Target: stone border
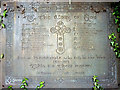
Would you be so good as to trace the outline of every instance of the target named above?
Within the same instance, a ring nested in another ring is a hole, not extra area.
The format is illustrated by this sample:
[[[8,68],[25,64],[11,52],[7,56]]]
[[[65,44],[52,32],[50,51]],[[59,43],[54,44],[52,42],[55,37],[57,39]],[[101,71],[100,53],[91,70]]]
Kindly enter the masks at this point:
[[[32,2],[30,1],[35,2],[39,2],[37,1],[42,2],[68,2],[70,4],[73,2],[119,2],[120,0],[3,0],[6,1],[11,1],[24,2],[24,1],[27,2]]]
[[[61,77],[58,81],[58,82],[62,82],[62,81]],[[111,82],[114,84],[116,82]],[[0,80],[2,80],[1,78]],[[113,66],[114,66],[114,65],[113,64]]]

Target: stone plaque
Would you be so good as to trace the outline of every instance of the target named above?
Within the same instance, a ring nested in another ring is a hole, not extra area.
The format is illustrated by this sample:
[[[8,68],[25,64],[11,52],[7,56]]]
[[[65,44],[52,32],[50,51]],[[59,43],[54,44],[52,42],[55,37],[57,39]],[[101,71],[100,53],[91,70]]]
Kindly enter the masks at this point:
[[[5,54],[5,59],[3,62],[3,83],[5,86],[12,85],[16,87],[20,86],[23,76],[29,78],[29,87],[35,87],[41,80],[47,82],[45,88],[91,88],[93,87],[92,75],[97,75],[99,80],[102,87],[107,88],[116,87],[117,83],[117,71],[116,64],[115,60],[116,60],[114,53],[109,44],[110,42],[108,39],[108,34],[110,34],[114,28],[113,20],[111,13],[110,3],[73,3],[70,5],[67,3],[56,3],[50,2],[52,3],[32,2],[2,2],[2,4],[7,3],[7,8],[9,8],[8,16],[5,18],[6,29],[2,31],[3,39],[5,39],[4,46],[3,46]]]

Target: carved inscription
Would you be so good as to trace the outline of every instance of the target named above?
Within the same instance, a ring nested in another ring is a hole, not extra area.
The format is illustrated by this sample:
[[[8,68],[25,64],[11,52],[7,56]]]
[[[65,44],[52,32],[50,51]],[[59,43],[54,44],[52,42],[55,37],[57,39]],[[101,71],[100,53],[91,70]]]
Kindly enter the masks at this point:
[[[49,2],[46,0],[43,2],[26,2],[22,2],[13,2],[5,1],[1,2],[2,8],[4,8],[3,5],[6,4],[8,9],[8,15],[4,21],[4,23],[7,27],[5,28],[6,30],[1,31],[3,37],[1,37],[2,41],[3,41],[0,45],[3,47],[1,51],[5,54],[5,61],[2,62],[3,69],[4,69],[2,82],[5,87],[9,85],[15,85],[15,88],[20,86],[23,77],[28,77],[31,82],[29,86],[31,88],[33,87],[42,80],[46,82],[46,89],[51,87],[55,88],[59,87],[66,88],[89,88],[93,87],[91,76],[95,75],[99,76],[103,87],[107,88],[116,85],[117,87],[117,71],[115,59],[113,52],[109,46],[108,34],[110,34],[112,29],[115,29],[114,23],[110,24],[113,20],[111,16],[111,3],[95,3],[91,2],[87,3],[79,2],[74,2],[70,5],[66,2]]]
[[[105,64],[106,62],[105,60],[108,58],[103,52],[105,48],[100,47],[104,44],[101,43],[106,43],[103,38],[101,42],[100,37],[106,37],[104,36],[105,30],[104,26],[103,29],[99,28],[98,29],[99,23],[99,18],[93,13],[87,14],[89,13],[83,13],[77,12],[69,14],[60,12],[56,14],[44,13],[38,13],[38,15],[29,15],[24,19],[28,21],[27,22],[22,24],[22,34],[21,32],[22,37],[21,44],[22,52],[22,56],[18,56],[18,59],[27,61],[25,64],[25,68],[26,68],[30,69],[25,72],[30,74],[29,70],[31,70],[33,74],[37,76],[41,75],[62,76],[60,75],[67,76],[73,76],[71,75],[78,76],[86,76],[91,75],[97,71],[92,71],[92,74],[90,71],[95,68],[95,66],[100,64],[101,63]],[[101,76],[104,71],[102,71],[98,73],[100,74]],[[95,22],[98,20],[98,23]],[[96,62],[97,63],[92,63],[92,62]],[[97,38],[95,41],[95,37]],[[98,61],[98,59],[99,60],[99,64]]]

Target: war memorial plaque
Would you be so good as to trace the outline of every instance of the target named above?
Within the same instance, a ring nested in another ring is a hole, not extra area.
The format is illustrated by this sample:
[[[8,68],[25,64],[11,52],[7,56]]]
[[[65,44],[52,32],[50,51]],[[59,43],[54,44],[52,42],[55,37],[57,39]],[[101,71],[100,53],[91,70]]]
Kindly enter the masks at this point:
[[[98,75],[99,79],[102,86],[107,88],[116,87],[117,83],[117,76],[116,59],[113,51],[109,45],[110,41],[108,39],[108,34],[110,34],[114,28],[113,19],[111,13],[110,3],[73,3],[70,5],[67,3],[52,3],[32,2],[2,2],[1,5],[7,3],[7,8],[9,8],[8,16],[5,18],[6,29],[2,31],[2,35],[5,40],[3,44],[3,50],[5,53],[5,60],[1,63],[3,63],[3,71],[2,75],[3,77],[2,84],[7,85],[12,85],[17,87],[20,86],[22,79],[25,77],[29,78],[29,87],[35,87],[41,81],[45,81],[45,88],[89,88],[93,87],[93,83],[92,78],[93,75]],[[1,7],[4,8],[4,6]]]

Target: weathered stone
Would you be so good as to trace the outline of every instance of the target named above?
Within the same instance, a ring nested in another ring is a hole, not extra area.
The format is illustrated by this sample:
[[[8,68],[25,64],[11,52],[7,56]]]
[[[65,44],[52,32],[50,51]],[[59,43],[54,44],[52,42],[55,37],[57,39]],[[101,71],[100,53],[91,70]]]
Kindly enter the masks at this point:
[[[114,25],[112,25],[112,21],[110,3],[73,3],[70,5],[67,3],[53,3],[27,2],[7,2],[8,7],[9,9],[8,16],[5,20],[6,26],[7,26],[5,32],[4,30],[2,34],[6,36],[2,38],[7,41],[2,44],[5,45],[5,59],[3,62],[4,67],[3,70],[4,77],[3,78],[3,83],[6,87],[6,85],[15,85],[17,88],[21,83],[22,78],[25,77],[29,78],[29,83],[30,81],[29,87],[36,87],[37,83],[41,81],[46,81],[46,87],[65,88],[92,88],[93,86],[92,75],[98,75],[101,86],[106,87],[117,87],[117,71],[116,64],[115,60],[116,60],[114,53],[109,44],[108,36],[111,32],[111,29],[114,29]],[[1,3],[4,4],[4,2]]]

